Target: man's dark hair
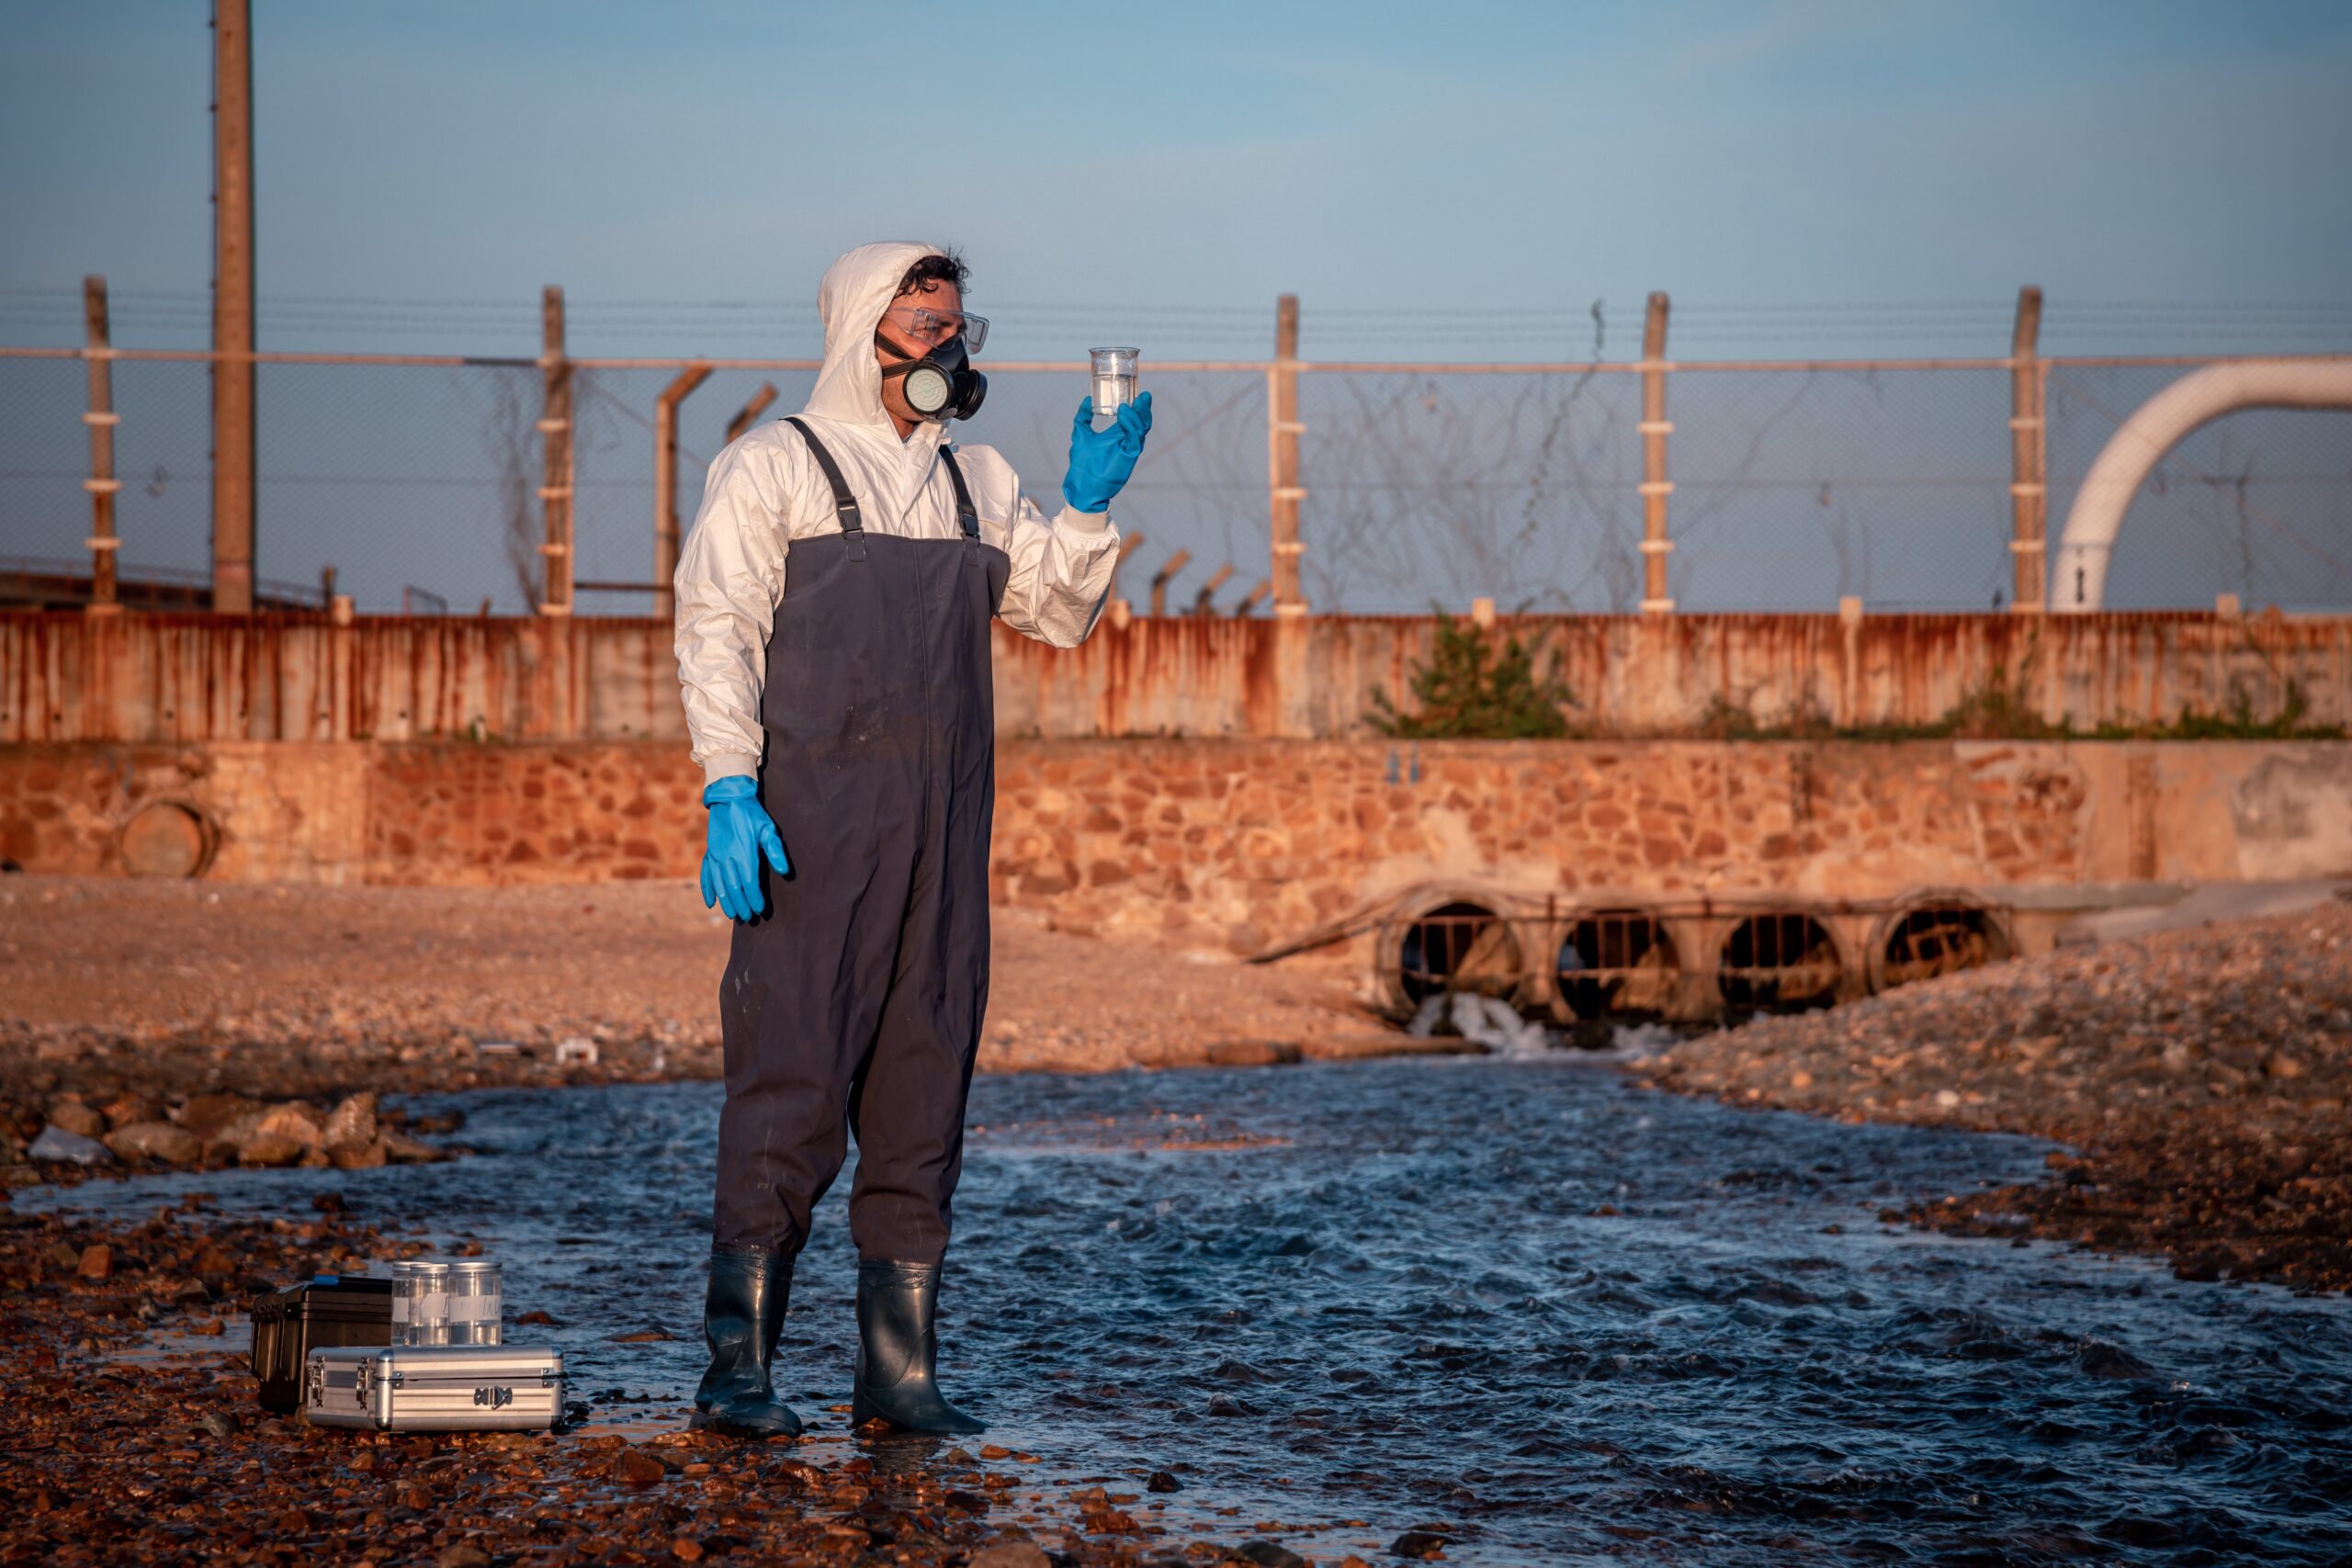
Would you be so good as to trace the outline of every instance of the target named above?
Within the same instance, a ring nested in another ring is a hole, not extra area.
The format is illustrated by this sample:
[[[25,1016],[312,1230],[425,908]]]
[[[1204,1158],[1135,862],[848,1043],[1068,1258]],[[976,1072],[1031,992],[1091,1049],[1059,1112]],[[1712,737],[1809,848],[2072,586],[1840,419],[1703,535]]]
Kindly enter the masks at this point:
[[[969,274],[968,266],[952,252],[928,255],[916,262],[904,275],[897,290],[897,297],[903,297],[919,291],[929,292],[943,284],[954,284],[960,291],[967,286]]]

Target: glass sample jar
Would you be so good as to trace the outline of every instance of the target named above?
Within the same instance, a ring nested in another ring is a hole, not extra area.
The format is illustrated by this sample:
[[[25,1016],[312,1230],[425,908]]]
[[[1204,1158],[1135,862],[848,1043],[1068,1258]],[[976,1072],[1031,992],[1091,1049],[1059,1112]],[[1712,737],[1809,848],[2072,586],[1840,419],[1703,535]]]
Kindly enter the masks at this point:
[[[447,1343],[457,1345],[495,1345],[503,1343],[503,1270],[499,1263],[485,1259],[459,1260],[450,1264]]]
[[[1091,349],[1091,394],[1095,428],[1108,428],[1120,407],[1134,400],[1139,377],[1139,350],[1130,346]]]
[[[403,1260],[393,1265],[392,1335],[394,1344],[422,1346],[449,1344],[449,1298],[451,1266],[444,1261]]]

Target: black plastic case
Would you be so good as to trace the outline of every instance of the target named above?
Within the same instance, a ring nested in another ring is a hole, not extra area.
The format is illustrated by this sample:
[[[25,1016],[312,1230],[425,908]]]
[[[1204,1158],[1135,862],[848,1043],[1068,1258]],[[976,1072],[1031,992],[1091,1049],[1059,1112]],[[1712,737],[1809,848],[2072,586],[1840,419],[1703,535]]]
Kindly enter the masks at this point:
[[[301,1406],[306,1359],[311,1349],[322,1347],[383,1347],[391,1344],[391,1281],[385,1278],[321,1275],[307,1282],[260,1298],[252,1308],[251,1367],[259,1383],[259,1404],[269,1410],[289,1414]]]

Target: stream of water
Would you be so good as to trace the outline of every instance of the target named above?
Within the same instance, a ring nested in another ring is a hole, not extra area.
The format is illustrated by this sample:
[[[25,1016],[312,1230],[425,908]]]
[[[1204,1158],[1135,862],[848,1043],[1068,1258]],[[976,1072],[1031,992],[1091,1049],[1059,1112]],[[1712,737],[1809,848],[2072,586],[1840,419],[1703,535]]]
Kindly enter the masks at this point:
[[[2181,1283],[2153,1264],[2103,1260],[2050,1245],[1940,1238],[1880,1224],[1882,1207],[2036,1176],[2047,1146],[2024,1139],[1838,1123],[1663,1095],[1574,1061],[1411,1060],[1262,1070],[980,1078],[943,1303],[944,1382],[1046,1483],[1178,1476],[1166,1520],[1240,1540],[1268,1523],[1322,1528],[1283,1539],[1323,1562],[1351,1549],[1376,1558],[1402,1529],[1443,1525],[1455,1564],[1621,1560],[1776,1564],[1795,1558],[1952,1562],[2345,1562],[2352,1547],[2352,1303],[2259,1287]],[[310,1215],[312,1192],[335,1187],[365,1223],[477,1239],[506,1266],[508,1314],[544,1307],[562,1326],[508,1331],[559,1341],[600,1424],[675,1422],[700,1368],[699,1313],[718,1087],[684,1084],[453,1096],[473,1157],[435,1167],[152,1177],[20,1195],[20,1205],[137,1214],[200,1190],[224,1213]],[[844,1441],[854,1267],[845,1233],[843,1173],[800,1267],[777,1380],[831,1446]],[[668,1343],[615,1342],[649,1327],[676,1334]]]

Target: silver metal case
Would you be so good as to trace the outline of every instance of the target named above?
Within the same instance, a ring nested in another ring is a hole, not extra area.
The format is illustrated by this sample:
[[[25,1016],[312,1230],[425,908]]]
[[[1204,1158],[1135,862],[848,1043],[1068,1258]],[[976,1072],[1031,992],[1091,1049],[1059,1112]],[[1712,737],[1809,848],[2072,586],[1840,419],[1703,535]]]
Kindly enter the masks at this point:
[[[550,1429],[560,1422],[564,1408],[565,1386],[562,1352],[546,1346],[458,1346],[328,1347],[311,1350],[306,1361],[302,1388],[303,1417],[312,1425],[389,1431]]]

